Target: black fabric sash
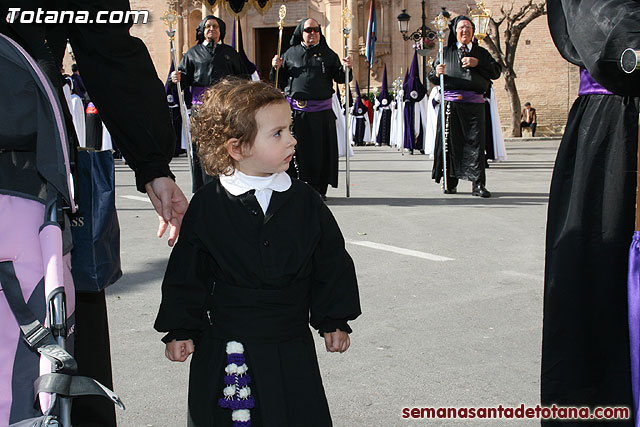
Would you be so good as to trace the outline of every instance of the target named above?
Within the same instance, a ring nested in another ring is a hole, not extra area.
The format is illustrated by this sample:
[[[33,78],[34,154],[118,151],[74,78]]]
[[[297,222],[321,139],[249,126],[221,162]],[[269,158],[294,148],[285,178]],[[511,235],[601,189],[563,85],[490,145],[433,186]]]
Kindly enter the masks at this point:
[[[281,342],[309,331],[310,284],[310,280],[294,282],[290,287],[282,289],[262,289],[244,288],[216,282],[214,287],[212,300],[208,314],[212,324],[212,333],[214,337],[229,340],[238,340],[244,342]]]

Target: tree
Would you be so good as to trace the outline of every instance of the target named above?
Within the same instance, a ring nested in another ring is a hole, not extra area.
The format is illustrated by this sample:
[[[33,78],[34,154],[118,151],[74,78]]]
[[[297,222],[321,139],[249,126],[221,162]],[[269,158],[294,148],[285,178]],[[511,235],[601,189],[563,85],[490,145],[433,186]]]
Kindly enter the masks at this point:
[[[520,125],[521,104],[515,81],[517,77],[514,68],[515,57],[520,36],[524,28],[535,19],[546,14],[546,2],[542,1],[537,3],[533,0],[529,1],[514,13],[514,3],[507,9],[502,5],[501,10],[502,16],[497,19],[491,18],[489,23],[490,33],[484,40],[484,45],[501,66],[505,81],[505,88],[509,96],[510,102],[512,136],[521,136]],[[501,41],[500,26],[504,23],[506,27],[503,32],[503,45]]]

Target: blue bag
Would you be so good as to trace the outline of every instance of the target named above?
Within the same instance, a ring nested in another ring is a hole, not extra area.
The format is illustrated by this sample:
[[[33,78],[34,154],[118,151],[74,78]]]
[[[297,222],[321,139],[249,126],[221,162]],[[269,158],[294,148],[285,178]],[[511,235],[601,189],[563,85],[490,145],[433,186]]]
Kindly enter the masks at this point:
[[[122,276],[120,254],[120,232],[115,203],[115,178],[114,161],[111,151],[83,151],[78,152],[76,164],[76,192],[75,199],[78,205],[78,213],[71,223],[73,246],[71,261],[73,278],[76,292],[99,292],[116,281]]]

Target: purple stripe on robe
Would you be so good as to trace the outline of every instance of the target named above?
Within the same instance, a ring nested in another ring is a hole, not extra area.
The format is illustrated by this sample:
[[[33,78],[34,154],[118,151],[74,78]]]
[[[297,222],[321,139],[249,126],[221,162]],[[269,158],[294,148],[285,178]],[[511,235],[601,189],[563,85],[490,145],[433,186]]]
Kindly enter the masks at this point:
[[[630,356],[631,368],[631,382],[632,386],[634,409],[634,417],[637,421],[640,415],[639,411],[640,401],[640,301],[640,232],[635,230],[629,253],[628,276],[628,309],[629,331]]]
[[[480,93],[474,91],[456,90],[444,90],[444,99],[447,101],[454,102],[477,103],[484,103],[484,95]]]
[[[613,94],[598,83],[594,80],[590,74],[585,68],[580,68],[580,85],[578,94],[579,96],[595,94],[604,94],[609,95]]]
[[[201,98],[204,93],[208,88],[209,87],[193,86],[191,87],[192,99],[192,105],[198,105],[202,104]]]
[[[300,111],[309,112],[316,112],[328,110],[332,110],[332,100],[331,98],[324,100],[296,100],[287,96],[287,99],[290,104],[292,109]]]

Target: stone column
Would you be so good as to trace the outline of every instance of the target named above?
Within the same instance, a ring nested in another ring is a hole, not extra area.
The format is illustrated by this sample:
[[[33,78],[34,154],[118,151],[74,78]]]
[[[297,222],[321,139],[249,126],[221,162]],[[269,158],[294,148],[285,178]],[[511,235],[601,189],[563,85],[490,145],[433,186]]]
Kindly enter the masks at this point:
[[[353,16],[351,24],[351,33],[349,37],[349,54],[352,58],[353,72],[353,76],[354,80],[358,78],[360,69],[359,62],[359,49],[358,42],[359,34],[358,30],[359,26],[358,17],[358,0],[346,0],[347,7],[350,9]],[[355,83],[352,79],[351,87],[355,88]],[[339,56],[343,57],[345,53],[341,52]]]

